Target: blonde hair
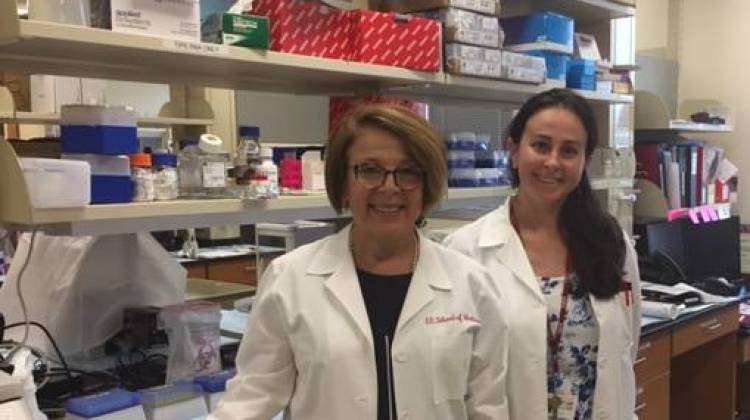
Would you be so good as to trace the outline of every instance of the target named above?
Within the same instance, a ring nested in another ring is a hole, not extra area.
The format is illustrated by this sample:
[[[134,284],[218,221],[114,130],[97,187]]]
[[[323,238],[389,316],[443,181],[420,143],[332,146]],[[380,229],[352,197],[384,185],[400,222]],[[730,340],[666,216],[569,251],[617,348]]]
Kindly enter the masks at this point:
[[[424,173],[423,184],[423,206],[420,219],[441,200],[446,191],[447,181],[447,168],[445,147],[438,133],[428,122],[407,108],[401,106],[388,104],[362,105],[344,117],[329,140],[326,151],[325,180],[328,198],[333,208],[340,214],[345,208],[344,196],[349,174],[349,163],[348,150],[364,128],[373,128],[385,131],[399,140],[406,149],[409,156]]]

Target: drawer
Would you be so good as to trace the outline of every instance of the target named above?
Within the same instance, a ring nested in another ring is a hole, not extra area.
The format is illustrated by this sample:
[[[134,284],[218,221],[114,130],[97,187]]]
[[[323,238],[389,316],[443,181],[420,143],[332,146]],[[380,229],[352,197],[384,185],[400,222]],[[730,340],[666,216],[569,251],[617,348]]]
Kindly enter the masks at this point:
[[[666,373],[646,382],[642,385],[638,385],[636,391],[636,404],[635,413],[638,417],[638,420],[664,420],[669,419],[670,407],[670,375]]]
[[[187,278],[207,279],[207,271],[206,264],[201,262],[202,263],[194,263],[184,264],[183,266],[187,271]]]
[[[738,345],[738,363],[745,363],[750,362],[750,336],[744,336],[739,338]]]
[[[714,313],[705,315],[689,322],[686,325],[678,326],[674,332],[672,346],[673,355],[680,355],[717,338],[733,332],[738,329],[738,304]]]
[[[251,259],[242,259],[222,260],[209,262],[207,266],[207,278],[211,280],[246,284],[255,286],[257,283],[257,275],[255,258]]]
[[[637,383],[645,383],[656,377],[669,372],[670,367],[671,349],[671,340],[668,332],[647,337],[640,342],[639,348],[634,365]]]

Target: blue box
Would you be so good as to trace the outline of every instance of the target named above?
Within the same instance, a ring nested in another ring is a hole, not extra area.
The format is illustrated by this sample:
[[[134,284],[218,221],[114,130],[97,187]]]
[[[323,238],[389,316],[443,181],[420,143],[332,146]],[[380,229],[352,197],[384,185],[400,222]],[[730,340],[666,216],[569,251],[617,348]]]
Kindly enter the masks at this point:
[[[568,53],[572,54],[574,45],[574,22],[572,18],[562,15],[550,12],[540,12],[527,15],[500,18],[500,22],[505,34],[504,46],[508,46],[541,43],[549,43],[558,44],[561,49]]]
[[[141,404],[141,400],[138,394],[121,389],[115,389],[109,391],[82,397],[74,398],[68,401],[65,405],[66,411],[77,416],[85,418],[91,418],[130,408]]]
[[[596,75],[588,75],[578,76],[569,74],[566,83],[566,87],[573,89],[596,91]]]
[[[132,202],[134,190],[133,180],[128,176],[93,175],[91,176],[91,204],[98,204],[128,203]]]
[[[546,74],[548,79],[552,79],[566,81],[568,64],[571,59],[569,55],[560,52],[539,50],[533,50],[526,53],[530,55],[544,58],[546,66]]]
[[[568,74],[576,77],[581,76],[596,76],[596,63],[594,60],[584,59],[572,59],[568,62],[567,69]]]
[[[137,128],[128,126],[93,126],[71,125],[63,125],[61,128],[61,140],[63,153],[81,153],[115,155],[128,155],[138,153],[139,149],[137,134]]]

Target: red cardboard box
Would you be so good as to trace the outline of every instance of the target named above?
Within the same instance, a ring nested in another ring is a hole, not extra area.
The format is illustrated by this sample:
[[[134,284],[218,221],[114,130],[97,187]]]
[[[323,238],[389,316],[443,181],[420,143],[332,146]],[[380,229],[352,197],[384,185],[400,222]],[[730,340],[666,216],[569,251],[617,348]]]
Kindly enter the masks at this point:
[[[427,118],[427,104],[403,99],[390,98],[381,96],[372,96],[363,98],[345,97],[330,97],[329,104],[329,135],[333,133],[341,120],[348,112],[361,105],[366,104],[374,104],[378,103],[399,105],[410,109],[423,118]]]
[[[436,72],[440,70],[442,62],[441,57],[441,26],[439,22],[428,19],[418,17],[371,11],[353,12],[354,19],[354,41],[352,47],[352,61],[401,67],[422,71]]]
[[[353,22],[351,13],[325,5],[316,0],[256,0],[253,4],[253,14],[269,17],[271,26],[270,48],[275,51],[305,55],[347,60],[351,57],[353,33]]]

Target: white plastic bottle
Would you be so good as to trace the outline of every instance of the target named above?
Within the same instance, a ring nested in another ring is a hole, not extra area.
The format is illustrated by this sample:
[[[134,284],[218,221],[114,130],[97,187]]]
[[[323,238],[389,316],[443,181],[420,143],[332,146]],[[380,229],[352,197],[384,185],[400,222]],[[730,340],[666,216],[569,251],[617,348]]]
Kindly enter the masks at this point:
[[[307,150],[302,156],[302,175],[303,189],[313,191],[325,191],[324,162],[321,158],[321,152],[318,150]]]
[[[266,175],[269,189],[273,196],[278,196],[279,190],[279,173],[278,168],[273,161],[273,148],[266,146],[261,146],[260,153],[261,163],[258,169],[260,173]]]

